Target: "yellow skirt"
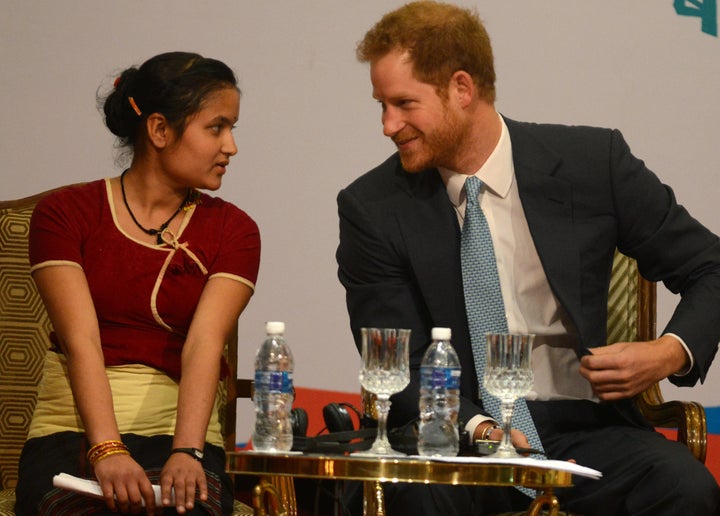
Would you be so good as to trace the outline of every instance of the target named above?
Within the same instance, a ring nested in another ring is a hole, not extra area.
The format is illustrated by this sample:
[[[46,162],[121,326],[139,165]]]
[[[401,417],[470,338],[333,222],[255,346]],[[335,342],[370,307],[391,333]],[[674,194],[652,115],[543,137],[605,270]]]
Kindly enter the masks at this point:
[[[166,435],[174,435],[175,430],[179,384],[159,370],[140,364],[106,367],[106,369],[112,392],[116,420],[121,434],[131,433],[143,436]],[[85,432],[75,404],[70,386],[65,356],[53,352],[48,352],[45,359],[43,375],[39,388],[38,399],[29,430],[28,439],[45,436],[64,431]],[[223,443],[218,416],[219,401],[216,396],[215,406],[212,412],[206,436],[207,443],[223,447]]]

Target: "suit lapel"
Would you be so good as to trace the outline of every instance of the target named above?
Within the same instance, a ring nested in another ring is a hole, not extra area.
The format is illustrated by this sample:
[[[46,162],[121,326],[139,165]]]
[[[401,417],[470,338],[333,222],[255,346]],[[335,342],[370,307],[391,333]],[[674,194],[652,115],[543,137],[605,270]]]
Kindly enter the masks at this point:
[[[460,321],[464,321],[464,307],[456,292],[462,292],[460,265],[460,233],[456,214],[438,172],[434,169],[415,174],[401,173],[397,179],[408,194],[402,206],[396,211],[399,226],[406,244],[410,261],[421,291],[435,324],[456,324],[458,314],[462,315]]]
[[[522,124],[505,119],[511,138],[516,179],[522,204],[532,237],[550,286],[556,296],[568,313],[582,335],[582,310],[579,250],[575,243],[573,219],[572,190],[570,184],[557,176],[557,172],[563,166],[561,158],[533,137],[532,133]]]

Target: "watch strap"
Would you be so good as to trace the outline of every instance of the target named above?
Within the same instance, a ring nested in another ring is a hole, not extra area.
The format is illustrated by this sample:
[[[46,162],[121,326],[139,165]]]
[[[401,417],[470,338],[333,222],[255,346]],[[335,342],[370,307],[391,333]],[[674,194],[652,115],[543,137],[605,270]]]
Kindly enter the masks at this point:
[[[171,454],[178,453],[184,453],[189,455],[196,460],[201,461],[204,457],[204,452],[197,448],[175,448],[170,451]]]

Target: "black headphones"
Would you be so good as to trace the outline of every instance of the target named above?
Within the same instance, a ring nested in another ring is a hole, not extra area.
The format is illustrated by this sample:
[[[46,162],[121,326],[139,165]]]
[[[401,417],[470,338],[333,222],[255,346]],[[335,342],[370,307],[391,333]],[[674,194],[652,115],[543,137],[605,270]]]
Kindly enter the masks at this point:
[[[340,402],[336,403],[330,403],[323,407],[323,417],[326,427],[315,436],[309,437],[304,433],[293,433],[293,450],[299,451],[325,453],[342,453],[369,449],[376,436],[376,422],[368,418],[362,416],[361,412],[350,403]],[[301,430],[301,419],[304,419],[304,431],[307,431],[307,413],[302,409],[293,409],[293,431],[297,432]],[[354,419],[349,412],[354,412],[360,423],[357,429]]]
[[[375,427],[374,421],[368,421],[356,407],[349,403],[343,402],[330,403],[323,407],[322,411],[325,427],[321,432],[327,431],[328,433],[343,432],[351,432],[368,427]],[[298,437],[305,437],[307,433],[309,417],[305,409],[298,407],[292,409],[290,415],[293,436]],[[354,413],[359,424],[359,428],[356,428],[356,423],[349,411]]]
[[[291,409],[290,417],[293,436],[305,436],[307,431],[308,425],[308,415],[306,410],[300,407]]]
[[[327,404],[323,409],[323,416],[327,431],[331,433],[345,431],[353,431],[357,429],[348,409],[352,410],[355,414],[359,423],[360,428],[363,428],[364,419],[359,410],[350,403],[341,402]]]

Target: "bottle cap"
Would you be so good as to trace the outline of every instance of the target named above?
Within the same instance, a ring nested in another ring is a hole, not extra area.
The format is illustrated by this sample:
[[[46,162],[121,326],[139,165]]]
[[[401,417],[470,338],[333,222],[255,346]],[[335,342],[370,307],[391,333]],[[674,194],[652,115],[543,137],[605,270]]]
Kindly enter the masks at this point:
[[[451,340],[451,328],[439,327],[434,327],[431,331],[431,336],[433,340]]]
[[[283,334],[285,331],[285,323],[277,321],[270,321],[266,323],[266,334]]]

